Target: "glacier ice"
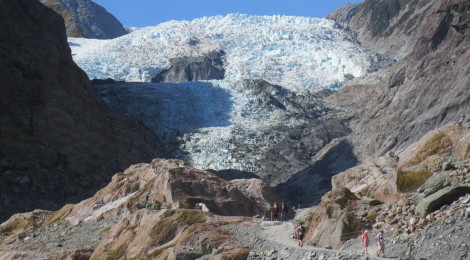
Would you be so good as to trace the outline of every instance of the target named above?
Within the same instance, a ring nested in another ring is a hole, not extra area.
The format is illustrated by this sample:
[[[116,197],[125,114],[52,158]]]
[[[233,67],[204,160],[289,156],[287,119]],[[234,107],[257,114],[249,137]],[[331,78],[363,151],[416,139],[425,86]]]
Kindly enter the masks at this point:
[[[257,80],[249,80],[234,82],[221,80],[174,83],[121,83],[106,85],[97,85],[98,92],[108,104],[116,110],[142,121],[156,133],[174,156],[186,160],[196,167],[203,169],[212,169],[216,170],[231,169],[259,173],[262,167],[261,161],[272,147],[286,136],[287,130],[314,124],[318,118],[324,113],[324,109],[315,96],[305,96],[293,93],[281,87]],[[318,146],[310,148],[319,150]]]
[[[218,170],[231,169],[255,173],[273,185],[283,182],[290,176],[308,167],[314,162],[316,153],[333,139],[347,134],[349,130],[339,122],[321,121],[326,109],[318,99],[314,92],[325,88],[336,89],[348,78],[362,76],[369,69],[374,56],[360,46],[349,33],[336,26],[333,21],[323,19],[285,16],[254,16],[239,14],[231,14],[225,16],[205,17],[191,21],[172,21],[155,26],[138,29],[127,35],[111,40],[97,40],[69,38],[69,42],[75,62],[92,78],[109,78],[127,82],[95,86],[101,96],[111,107],[120,112],[141,120],[156,133],[173,156],[187,161],[197,168]],[[170,58],[198,57],[215,50],[225,51],[225,79],[218,80],[171,83],[150,83],[151,79],[170,66]]]
[[[329,87],[337,87],[344,81],[346,75],[357,77],[363,75],[369,67],[371,58],[370,54],[354,41],[349,33],[336,26],[334,22],[326,19],[286,16],[256,16],[241,14],[231,14],[224,16],[205,17],[189,21],[172,21],[136,30],[129,34],[112,40],[101,40],[74,38],[68,38],[75,62],[92,78],[104,79],[109,78],[121,81],[134,82],[148,82],[160,72],[169,67],[171,58],[194,56],[201,56],[213,50],[222,50],[226,52],[225,73],[227,81],[236,81],[246,79],[263,79],[291,90],[302,90],[313,91]]]

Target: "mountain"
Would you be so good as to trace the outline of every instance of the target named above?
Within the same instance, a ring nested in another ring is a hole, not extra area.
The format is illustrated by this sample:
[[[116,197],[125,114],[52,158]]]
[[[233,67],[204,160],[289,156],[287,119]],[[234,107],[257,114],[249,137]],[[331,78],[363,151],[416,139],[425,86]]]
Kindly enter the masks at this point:
[[[133,163],[148,161],[156,157],[162,157],[166,155],[159,141],[150,130],[141,124],[113,112],[98,98],[85,73],[73,62],[61,17],[37,1],[27,0],[3,0],[0,14],[3,18],[0,27],[2,38],[0,42],[0,74],[1,78],[0,101],[0,219],[4,220],[14,213],[27,211],[39,208],[46,209],[56,209],[68,202],[78,201],[91,195],[109,182],[112,173],[124,169]]]
[[[44,5],[52,9],[63,17],[65,23],[67,36],[70,37],[80,37],[96,39],[112,39],[127,34],[127,32],[123,26],[114,16],[101,6],[89,0],[40,0]]]
[[[470,112],[470,76],[467,65],[470,60],[468,49],[470,45],[469,36],[470,19],[468,15],[470,8],[466,1],[389,1],[367,0],[357,6],[340,9],[331,14],[328,18],[336,19],[346,28],[356,33],[361,45],[378,52],[397,62],[389,68],[349,83],[328,99],[329,107],[339,109],[338,114],[354,134],[350,136],[356,155],[362,159],[372,155],[381,155],[390,150],[400,150],[415,141],[426,133],[449,122],[456,121],[468,121]]]

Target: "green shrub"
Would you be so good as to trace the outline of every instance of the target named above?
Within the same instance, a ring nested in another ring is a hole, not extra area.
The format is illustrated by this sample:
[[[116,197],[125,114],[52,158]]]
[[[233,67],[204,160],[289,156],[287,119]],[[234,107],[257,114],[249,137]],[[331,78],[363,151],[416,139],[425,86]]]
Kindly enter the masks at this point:
[[[450,151],[452,147],[452,143],[450,139],[445,133],[441,132],[436,134],[422,146],[411,163],[412,164],[417,164],[423,161],[428,157],[432,155],[433,155]]]
[[[432,173],[425,171],[403,171],[399,170],[397,176],[397,187],[399,192],[410,192],[414,191],[420,187],[428,178],[432,176]]]

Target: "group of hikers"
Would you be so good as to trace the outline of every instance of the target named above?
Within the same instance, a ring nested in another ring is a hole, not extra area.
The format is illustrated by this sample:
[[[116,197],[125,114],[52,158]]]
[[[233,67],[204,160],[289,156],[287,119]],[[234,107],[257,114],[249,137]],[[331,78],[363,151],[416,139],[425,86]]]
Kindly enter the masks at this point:
[[[273,202],[272,220],[279,221],[279,215],[280,217],[280,221],[285,221],[287,216],[288,211],[287,206],[283,200],[280,207],[278,206],[277,202]],[[380,231],[376,237],[378,247],[377,256],[380,256],[381,253],[384,258],[385,256],[385,249],[384,232]],[[295,231],[295,236],[297,240],[299,246],[302,247],[303,245],[303,241],[306,230],[302,223],[299,223]],[[363,254],[369,254],[369,249],[370,242],[369,237],[368,230],[365,230],[361,236],[361,240],[363,247]]]
[[[384,258],[385,256],[385,249],[384,232],[382,231],[380,231],[376,237],[377,244],[379,248],[378,248],[377,252],[377,256],[380,256],[381,253]],[[367,229],[365,230],[362,235],[361,239],[363,247],[363,253],[365,254],[369,254],[368,248],[370,244],[370,242]]]
[[[287,207],[284,201],[281,202],[281,207],[279,208],[277,203],[276,200],[273,204],[272,216],[272,220],[279,221],[278,216],[280,216],[280,220],[285,222],[288,211]]]
[[[273,202],[272,219],[274,221],[279,221],[279,215],[280,217],[280,221],[285,221],[287,217],[288,210],[287,206],[283,200],[280,207],[278,206],[277,202]],[[295,231],[295,236],[298,242],[298,244],[301,248],[303,245],[303,241],[306,230],[304,226],[303,228],[303,223],[299,223]]]

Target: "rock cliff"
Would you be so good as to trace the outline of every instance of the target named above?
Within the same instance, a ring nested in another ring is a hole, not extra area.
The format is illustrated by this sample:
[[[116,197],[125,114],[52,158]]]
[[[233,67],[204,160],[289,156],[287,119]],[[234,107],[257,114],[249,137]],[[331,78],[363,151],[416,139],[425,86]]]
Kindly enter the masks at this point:
[[[107,184],[113,172],[123,169],[133,163],[149,161],[153,158],[165,156],[160,144],[152,132],[141,124],[111,112],[96,95],[86,75],[72,60],[61,17],[37,1],[29,0],[6,0],[1,2],[0,15],[3,21],[0,25],[0,76],[1,80],[0,99],[0,217],[1,221],[15,213],[39,208],[48,209],[57,209],[67,202],[77,201],[90,196],[99,188]]]
[[[174,58],[170,59],[171,66],[157,75],[156,77],[152,79],[152,82],[164,82],[166,83],[191,81],[202,80],[223,79],[225,72],[223,59],[225,52],[223,51],[213,51],[199,57],[190,57]]]
[[[52,9],[56,12],[61,15],[64,20],[66,28],[67,37],[78,37],[98,39],[112,39],[127,34],[127,32],[121,23],[103,7],[89,0],[40,0],[44,5]]]
[[[339,249],[346,240],[346,248],[352,251],[352,246],[356,242],[361,230],[369,229],[375,233],[381,230],[386,230],[388,236],[397,244],[421,239],[422,235],[437,225],[453,222],[468,223],[470,215],[470,157],[469,153],[470,145],[470,123],[465,124],[452,122],[430,132],[398,154],[390,153],[389,155],[377,158],[371,158],[362,164],[352,168],[333,177],[333,190],[322,197],[321,203],[313,210],[307,222],[310,227],[306,238],[309,243],[323,247],[328,246]],[[396,252],[404,256],[404,250],[395,248]],[[456,219],[448,220],[448,216],[452,216]],[[457,253],[460,258],[462,249]]]
[[[226,181],[211,173],[194,169],[183,161],[156,159],[149,164],[137,164],[114,176],[111,182],[92,197],[77,204],[69,204],[56,212],[44,211],[16,214],[0,226],[0,259],[28,258],[38,256],[50,259],[61,259],[81,256],[87,259],[110,259],[132,258],[155,259],[195,259],[204,255],[208,256],[212,259],[232,259],[226,257],[230,255],[244,259],[249,254],[246,246],[238,247],[233,243],[236,235],[226,230],[227,226],[249,225],[253,218],[232,216],[242,216],[264,215],[269,209],[274,200],[279,200],[279,196],[257,178],[246,181],[238,180],[232,182]],[[239,189],[245,184],[249,185],[245,188]]]
[[[466,0],[430,1],[409,0],[405,1],[385,0],[367,0],[358,6],[348,7],[338,10],[329,16],[356,33],[362,45],[395,60],[395,64],[387,68],[352,81],[329,98],[330,105],[338,109],[338,116],[344,120],[354,133],[350,136],[356,154],[361,160],[370,155],[381,155],[390,150],[402,149],[418,139],[429,131],[452,121],[469,120],[470,108],[470,74],[468,70],[470,38],[470,20],[469,16],[470,8]]]

